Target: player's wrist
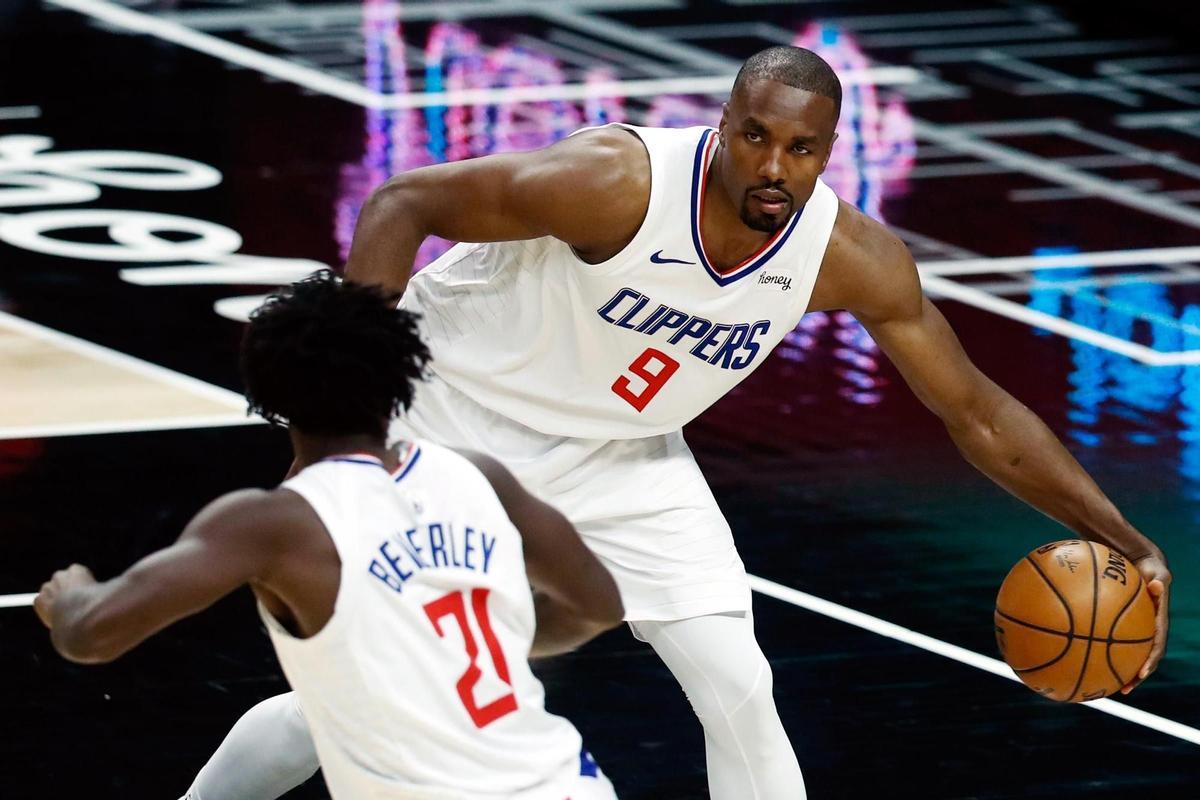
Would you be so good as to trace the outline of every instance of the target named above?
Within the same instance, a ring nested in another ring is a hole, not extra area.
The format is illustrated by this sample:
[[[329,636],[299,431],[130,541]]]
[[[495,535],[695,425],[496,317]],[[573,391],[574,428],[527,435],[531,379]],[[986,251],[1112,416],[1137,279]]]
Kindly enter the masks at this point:
[[[1135,565],[1138,565],[1145,560],[1150,559],[1159,561],[1164,569],[1168,567],[1165,555],[1160,548],[1148,541],[1147,544],[1138,549],[1134,549],[1126,553],[1127,559]]]

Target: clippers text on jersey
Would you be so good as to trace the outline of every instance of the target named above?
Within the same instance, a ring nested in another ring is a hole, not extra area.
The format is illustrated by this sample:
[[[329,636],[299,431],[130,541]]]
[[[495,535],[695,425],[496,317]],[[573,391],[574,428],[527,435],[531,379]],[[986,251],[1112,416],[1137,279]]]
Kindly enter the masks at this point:
[[[691,345],[690,353],[699,359],[723,369],[741,370],[753,363],[760,350],[760,344],[754,340],[770,330],[770,320],[738,323],[717,323],[662,304],[654,304],[649,297],[633,289],[626,287],[621,289],[597,311],[598,315],[610,324],[650,336],[662,336],[671,345]]]

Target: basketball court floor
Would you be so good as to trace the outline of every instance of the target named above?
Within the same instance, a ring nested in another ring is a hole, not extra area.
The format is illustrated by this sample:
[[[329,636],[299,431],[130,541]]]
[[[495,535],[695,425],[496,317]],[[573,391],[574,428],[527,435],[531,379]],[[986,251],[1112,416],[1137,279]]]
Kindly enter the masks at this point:
[[[544,145],[583,125],[619,120],[667,127],[715,123],[739,61],[766,45],[797,43],[821,51],[846,84],[841,133],[826,180],[842,197],[892,225],[916,255],[926,285],[982,369],[1043,417],[1132,520],[1165,548],[1175,573],[1170,647],[1158,673],[1131,696],[1066,707],[1035,696],[999,662],[990,622],[995,591],[1012,563],[1037,545],[1069,535],[973,471],[851,317],[809,314],[771,359],[685,432],[731,522],[756,588],[755,624],[774,669],[777,699],[814,798],[1200,798],[1200,88],[1199,25],[1159,2],[1119,14],[1038,2],[577,0],[482,2],[231,0],[5,0],[0,5],[0,636],[0,798],[175,798],[243,710],[286,687],[244,591],[108,667],[77,667],[58,658],[28,604],[51,570],[79,560],[104,578],[172,539],[202,503],[231,488],[275,485],[289,464],[287,437],[245,416],[234,363],[243,318],[271,288],[345,259],[355,218],[370,189],[391,174],[425,164]],[[683,695],[653,653],[623,629],[540,667],[551,709],[572,718],[623,798],[665,800],[706,797],[702,735]],[[327,797],[318,779],[294,796]],[[449,246],[429,241],[422,263]]]

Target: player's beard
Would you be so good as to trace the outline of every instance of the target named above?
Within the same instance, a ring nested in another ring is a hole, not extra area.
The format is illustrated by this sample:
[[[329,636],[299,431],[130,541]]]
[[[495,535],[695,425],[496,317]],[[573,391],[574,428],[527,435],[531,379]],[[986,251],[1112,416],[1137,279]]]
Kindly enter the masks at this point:
[[[769,216],[751,211],[749,195],[747,196],[740,209],[740,220],[749,228],[756,231],[773,234],[783,227],[790,216],[791,207],[790,202],[788,209],[777,216]]]

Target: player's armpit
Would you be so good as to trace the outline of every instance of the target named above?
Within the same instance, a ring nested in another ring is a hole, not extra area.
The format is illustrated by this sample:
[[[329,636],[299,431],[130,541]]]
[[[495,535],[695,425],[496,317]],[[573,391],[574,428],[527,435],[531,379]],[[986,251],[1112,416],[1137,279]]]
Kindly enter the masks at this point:
[[[270,540],[275,536],[269,528],[278,500],[271,496],[279,493],[250,490],[231,493],[211,503],[192,520],[176,543],[139,561],[123,574],[108,581],[72,588],[56,596],[47,621],[54,645],[66,659],[83,663],[101,663],[113,660],[173,622],[200,611],[257,576],[272,557]]]

